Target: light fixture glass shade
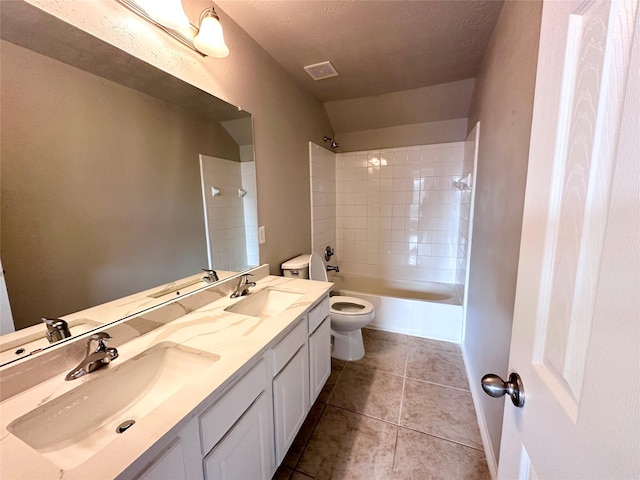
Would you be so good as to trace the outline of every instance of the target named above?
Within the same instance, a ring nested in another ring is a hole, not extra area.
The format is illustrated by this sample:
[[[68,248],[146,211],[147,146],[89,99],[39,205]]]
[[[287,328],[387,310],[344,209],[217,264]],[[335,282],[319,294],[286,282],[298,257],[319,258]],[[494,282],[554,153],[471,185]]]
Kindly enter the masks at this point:
[[[138,0],[138,2],[149,16],[155,21],[168,28],[176,30],[183,30],[189,28],[190,22],[184,11],[181,0]]]
[[[212,6],[201,13],[199,33],[194,37],[193,42],[197,49],[207,55],[217,58],[223,58],[229,55],[229,49],[225,42],[222,28],[217,15]]]

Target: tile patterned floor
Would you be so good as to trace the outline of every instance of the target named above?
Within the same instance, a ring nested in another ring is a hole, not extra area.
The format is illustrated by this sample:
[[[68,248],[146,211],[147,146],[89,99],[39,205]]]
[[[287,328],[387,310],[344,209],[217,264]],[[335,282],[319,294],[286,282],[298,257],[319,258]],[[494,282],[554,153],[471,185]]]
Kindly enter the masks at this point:
[[[478,479],[490,479],[483,451],[475,413],[459,347],[454,344],[368,329],[363,329],[366,357],[356,362],[332,361],[332,373],[274,478],[278,480],[333,480]]]

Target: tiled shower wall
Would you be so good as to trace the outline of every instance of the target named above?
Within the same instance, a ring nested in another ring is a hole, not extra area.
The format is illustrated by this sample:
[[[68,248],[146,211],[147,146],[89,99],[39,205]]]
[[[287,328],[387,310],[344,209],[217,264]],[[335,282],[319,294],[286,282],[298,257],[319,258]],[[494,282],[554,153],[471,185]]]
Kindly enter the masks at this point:
[[[345,272],[402,279],[455,283],[458,251],[458,238],[461,192],[453,187],[451,182],[462,173],[464,142],[451,143],[336,154],[336,234],[341,270]]]
[[[336,247],[336,165],[335,154],[310,142],[311,201],[312,218],[312,249],[322,255],[327,246]]]
[[[257,218],[251,218],[245,219],[245,210],[251,204],[255,205],[256,201],[255,174],[255,167],[253,162],[238,162],[210,156],[201,155],[201,169],[207,231],[207,239],[209,247],[209,260],[212,268],[226,270],[241,270],[252,264],[258,264],[257,259],[248,257],[248,251],[252,251],[251,247],[252,237],[257,235]],[[256,228],[249,228],[250,235],[247,235],[245,220],[256,224]],[[248,193],[243,197],[239,197],[238,188],[242,188]],[[218,196],[213,196],[211,187],[215,188],[220,191]],[[257,247],[257,237],[255,243]]]

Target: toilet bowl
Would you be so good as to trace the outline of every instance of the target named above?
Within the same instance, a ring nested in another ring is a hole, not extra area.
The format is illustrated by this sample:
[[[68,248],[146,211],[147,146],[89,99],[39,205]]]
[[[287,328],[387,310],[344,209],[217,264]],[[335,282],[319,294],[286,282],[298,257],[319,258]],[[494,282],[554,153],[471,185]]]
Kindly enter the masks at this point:
[[[333,345],[332,356],[337,359],[348,361],[361,359],[365,353],[361,329],[373,320],[375,316],[375,310],[373,304],[365,300],[354,297],[337,295],[330,297],[330,312],[331,332],[333,339]],[[310,255],[301,255],[282,264],[283,275],[301,278],[310,278],[311,280],[328,281],[325,263],[317,252]]]

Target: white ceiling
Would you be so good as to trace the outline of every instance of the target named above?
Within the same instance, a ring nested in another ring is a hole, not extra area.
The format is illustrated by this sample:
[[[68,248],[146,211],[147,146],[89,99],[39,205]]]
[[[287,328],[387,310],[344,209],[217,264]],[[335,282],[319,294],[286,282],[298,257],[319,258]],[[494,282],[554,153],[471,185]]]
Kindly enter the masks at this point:
[[[353,0],[330,1],[320,0],[216,0],[215,4],[237,23],[313,95],[324,102],[373,96],[462,80],[475,77],[502,6],[503,0],[397,0],[393,1]],[[303,70],[304,66],[330,60],[341,75],[316,82]]]

